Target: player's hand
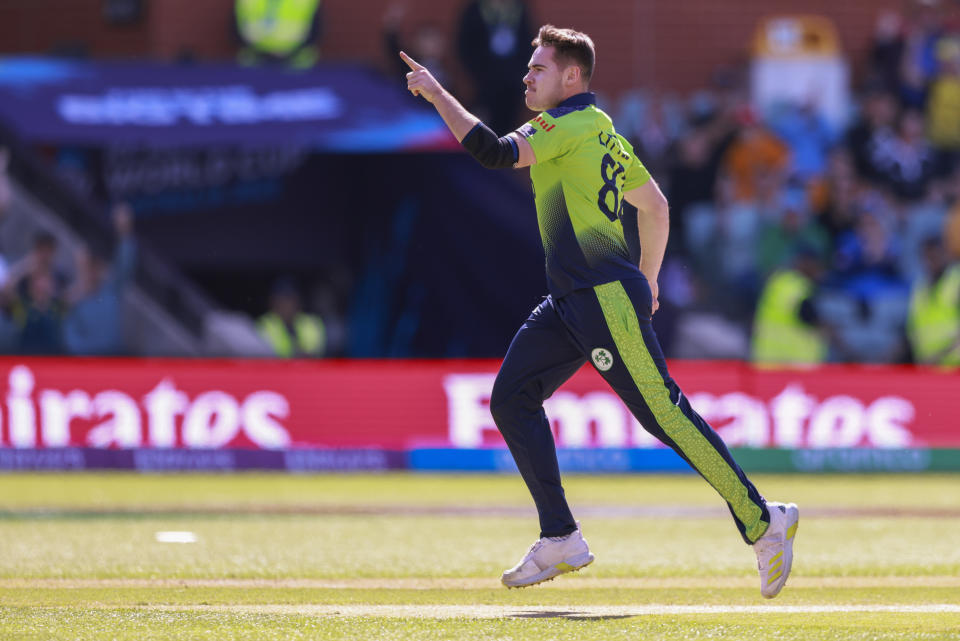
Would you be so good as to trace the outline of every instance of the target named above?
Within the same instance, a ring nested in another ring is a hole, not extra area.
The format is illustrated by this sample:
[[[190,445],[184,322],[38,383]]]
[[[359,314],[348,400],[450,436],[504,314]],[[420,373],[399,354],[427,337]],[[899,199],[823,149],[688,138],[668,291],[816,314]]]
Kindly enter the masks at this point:
[[[649,283],[652,297],[651,308],[651,315],[656,312],[659,307],[658,297],[659,289],[658,284],[655,280],[650,282]]]
[[[414,96],[421,96],[428,101],[433,103],[436,97],[443,93],[443,88],[440,84],[432,75],[429,70],[414,60],[405,53],[401,51],[399,55],[411,70],[406,76],[408,89]]]

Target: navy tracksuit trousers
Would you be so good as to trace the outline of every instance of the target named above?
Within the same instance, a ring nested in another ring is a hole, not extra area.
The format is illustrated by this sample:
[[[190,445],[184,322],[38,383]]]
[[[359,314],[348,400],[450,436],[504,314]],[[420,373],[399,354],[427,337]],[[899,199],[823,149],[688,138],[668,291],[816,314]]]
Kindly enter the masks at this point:
[[[748,544],[758,540],[770,521],[764,500],[731,456],[722,440],[691,406],[667,371],[666,363],[651,325],[651,291],[643,277],[577,290],[557,299],[548,296],[531,314],[514,337],[496,379],[491,398],[491,412],[534,499],[540,518],[541,536],[562,536],[577,529],[561,484],[555,444],[542,404],[589,359],[646,430],[677,452],[715,488],[728,505],[740,533]]]

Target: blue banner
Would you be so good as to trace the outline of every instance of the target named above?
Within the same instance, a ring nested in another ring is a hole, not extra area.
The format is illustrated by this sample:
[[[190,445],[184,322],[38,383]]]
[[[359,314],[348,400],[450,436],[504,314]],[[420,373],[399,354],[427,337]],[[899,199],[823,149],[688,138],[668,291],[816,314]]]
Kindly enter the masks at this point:
[[[374,152],[455,148],[456,143],[440,119],[429,106],[407,94],[400,82],[392,82],[368,68],[352,65],[328,65],[305,71],[242,67],[224,64],[168,64],[144,62],[92,62],[26,57],[0,58],[0,117],[30,143],[103,147],[113,146],[159,148],[228,146],[232,147],[281,146],[340,152]]]
[[[273,470],[293,473],[406,470],[425,473],[454,472],[517,474],[517,468],[508,449],[415,448],[410,450],[360,449],[281,449],[277,450],[148,448],[110,449],[83,447],[42,448],[0,448],[0,472],[70,470],[74,471],[116,469],[144,472]],[[775,474],[796,473],[896,473],[957,472],[960,468],[960,449],[916,449],[894,450],[828,448],[820,450],[733,448],[733,456],[747,472]],[[690,474],[694,471],[672,450],[664,448],[601,448],[561,449],[556,452],[562,473],[601,474],[622,474],[645,473]]]
[[[646,449],[592,448],[588,449],[559,449],[557,453],[560,471],[578,473],[626,473],[630,472],[691,473],[691,467],[670,449]],[[458,471],[483,472],[517,472],[517,468],[509,451],[504,449],[474,449],[425,448],[409,450],[409,469],[421,471],[447,472]]]

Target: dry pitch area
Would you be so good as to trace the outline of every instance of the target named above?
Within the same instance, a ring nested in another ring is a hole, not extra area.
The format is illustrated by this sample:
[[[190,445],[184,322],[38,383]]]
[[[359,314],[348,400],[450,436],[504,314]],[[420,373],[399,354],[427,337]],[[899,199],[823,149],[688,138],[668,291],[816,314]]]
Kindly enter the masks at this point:
[[[569,477],[566,489],[598,561],[581,572],[538,587],[508,591],[498,585],[499,572],[516,561],[537,535],[536,519],[520,479],[512,476],[366,475],[327,476],[223,475],[142,476],[138,475],[0,475],[0,639],[390,639],[804,639],[960,639],[960,476],[787,476],[754,478],[768,497],[796,501],[802,509],[794,572],[783,593],[771,602],[760,598],[751,550],[742,544],[723,506],[699,477]]]

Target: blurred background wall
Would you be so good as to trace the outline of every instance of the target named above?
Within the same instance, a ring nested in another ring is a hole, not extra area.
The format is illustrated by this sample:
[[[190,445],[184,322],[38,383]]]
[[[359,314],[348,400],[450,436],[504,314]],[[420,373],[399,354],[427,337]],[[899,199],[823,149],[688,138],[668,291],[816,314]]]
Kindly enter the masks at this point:
[[[956,1],[807,2],[801,14],[788,2],[608,2],[599,11],[580,3],[495,0],[472,2],[318,2],[314,0],[45,0],[0,3],[0,117],[15,214],[4,217],[0,250],[12,272],[4,295],[3,352],[28,353],[434,357],[499,357],[516,327],[544,291],[539,244],[525,171],[488,172],[468,161],[428,106],[404,93],[400,47],[418,55],[471,108],[503,133],[525,121],[519,85],[535,27],[547,21],[586,30],[598,44],[599,64],[593,90],[670,198],[672,225],[656,327],[669,357],[789,362],[955,363],[956,315],[945,320],[930,291],[953,291],[957,248],[960,44]],[[33,312],[26,267],[38,261],[51,270],[53,312]],[[99,338],[74,340],[105,317],[112,320]],[[123,301],[104,303],[97,289],[112,282]],[[275,29],[298,22],[286,43]],[[630,214],[622,221],[632,242],[634,220]],[[28,317],[35,338],[22,340]]]
[[[505,134],[531,117],[521,104],[521,82],[535,29],[546,21],[587,31],[597,43],[599,64],[592,90],[670,199],[671,229],[654,328],[690,400],[734,448],[781,448],[782,456],[756,460],[772,469],[956,469],[959,443],[950,402],[960,354],[960,3],[953,0],[834,2],[735,1],[715,2],[476,0],[455,2],[290,0],[0,0],[0,355],[5,412],[0,417],[0,468],[52,468],[509,469],[487,409],[493,374],[516,328],[545,293],[542,252],[527,171],[486,171],[464,153],[429,105],[406,92],[398,49],[412,53],[492,127]],[[588,367],[546,403],[567,470],[679,470],[683,463],[652,440]],[[635,213],[627,208],[620,222],[634,256],[639,256]]]
[[[633,86],[688,91],[705,86],[718,65],[745,61],[758,19],[769,15],[798,13],[798,4],[784,0],[741,0],[719,3],[703,0],[680,2],[610,0],[599,11],[587,3],[531,1],[527,4],[538,22],[569,26],[589,33],[601,46],[595,87],[612,95]],[[77,50],[96,57],[174,59],[185,54],[202,59],[231,59],[237,49],[229,28],[233,10],[232,0],[116,2],[140,6],[132,20],[108,20],[110,3],[99,0],[39,0],[35,2],[4,2],[0,8],[0,37],[5,52],[47,52]],[[397,2],[390,0],[364,0],[356,2],[331,1],[323,4],[324,19],[328,27],[323,37],[323,56],[330,61],[362,61],[383,65],[382,19]],[[862,69],[866,64],[877,15],[884,10],[902,11],[908,4],[900,0],[854,0],[842,3],[812,0],[801,7],[803,13],[829,17],[836,26],[848,58]],[[444,33],[453,35],[464,3],[413,1],[401,3],[408,26],[431,24]]]

